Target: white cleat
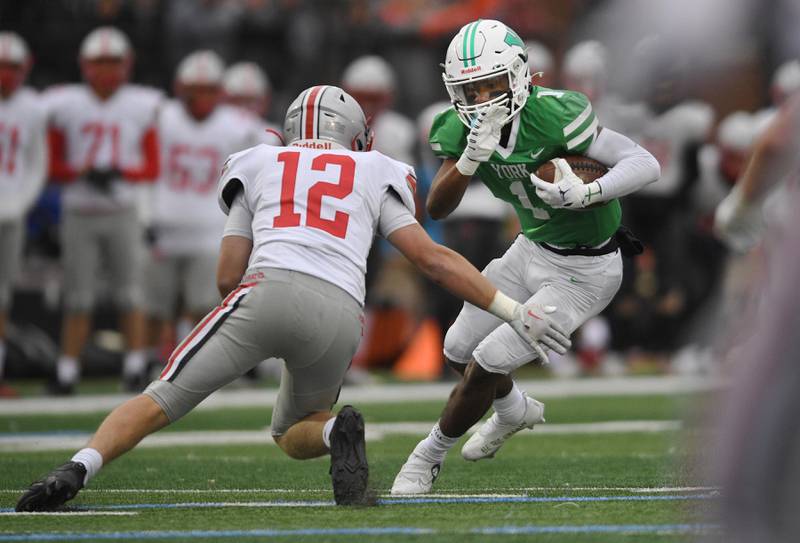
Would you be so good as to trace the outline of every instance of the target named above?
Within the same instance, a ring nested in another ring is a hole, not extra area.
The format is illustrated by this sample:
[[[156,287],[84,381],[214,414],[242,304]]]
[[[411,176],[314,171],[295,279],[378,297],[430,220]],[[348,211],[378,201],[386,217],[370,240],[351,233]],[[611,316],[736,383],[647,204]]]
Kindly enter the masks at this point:
[[[426,494],[430,492],[433,484],[439,474],[441,467],[441,463],[429,461],[415,451],[413,451],[403,466],[394,481],[391,491],[391,495],[413,495]]]
[[[486,458],[492,458],[504,443],[508,439],[516,433],[526,428],[532,429],[534,425],[545,422],[544,415],[544,404],[526,395],[526,411],[522,421],[515,425],[506,424],[499,422],[496,412],[469,438],[462,448],[461,453],[466,460],[475,461]]]

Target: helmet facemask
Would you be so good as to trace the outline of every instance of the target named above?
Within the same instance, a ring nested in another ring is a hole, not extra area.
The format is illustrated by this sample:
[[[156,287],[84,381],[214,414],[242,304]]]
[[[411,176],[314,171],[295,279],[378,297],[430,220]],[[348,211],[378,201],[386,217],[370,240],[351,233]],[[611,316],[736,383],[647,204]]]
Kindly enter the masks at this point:
[[[530,93],[530,75],[524,43],[513,31],[499,21],[479,20],[464,27],[452,41],[445,60],[443,78],[448,93],[462,123],[469,127],[481,111],[493,104],[507,105],[509,112],[503,121],[503,125],[512,120],[524,106]],[[483,96],[478,103],[474,87],[482,85],[489,88],[490,97]],[[497,92],[501,87],[506,91],[501,95]],[[466,39],[466,34],[472,38]]]

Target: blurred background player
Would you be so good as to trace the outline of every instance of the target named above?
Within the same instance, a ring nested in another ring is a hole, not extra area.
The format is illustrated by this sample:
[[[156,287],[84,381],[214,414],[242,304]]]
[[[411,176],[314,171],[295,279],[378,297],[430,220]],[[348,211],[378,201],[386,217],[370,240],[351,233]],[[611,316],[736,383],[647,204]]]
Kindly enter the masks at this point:
[[[800,60],[792,59],[781,64],[775,71],[772,76],[769,90],[770,100],[770,104],[756,113],[756,122],[759,129],[763,129],[769,124],[780,107],[783,104],[792,96],[800,91]]]
[[[6,330],[8,309],[11,302],[12,286],[23,249],[26,214],[36,200],[43,186],[47,168],[46,117],[36,93],[21,87],[32,65],[27,46],[20,36],[11,32],[0,32],[0,397],[14,395],[14,391],[3,381],[6,350]]]
[[[261,143],[272,145],[284,145],[281,128],[266,121],[271,105],[271,96],[272,90],[270,81],[266,73],[255,62],[238,62],[228,67],[223,76],[223,85],[226,102],[250,112],[262,121],[263,125],[259,134]]]
[[[178,65],[175,78],[175,98],[164,103],[160,110],[158,121],[161,161],[161,173],[154,187],[152,203],[151,247],[146,276],[146,309],[150,320],[150,345],[155,348],[163,337],[164,326],[177,321],[174,338],[179,342],[219,300],[215,285],[217,258],[225,217],[218,208],[215,189],[219,173],[227,156],[257,144],[260,139],[260,124],[257,119],[235,107],[222,103],[224,65],[222,59],[211,50],[193,52]]]
[[[145,319],[141,307],[141,262],[143,231],[137,209],[138,193],[134,184],[152,182],[159,173],[159,152],[155,118],[163,95],[158,90],[127,84],[133,61],[133,52],[125,35],[114,27],[101,27],[88,34],[80,47],[79,60],[85,84],[74,84],[57,87],[48,93],[51,167],[50,176],[65,185],[62,195],[63,216],[62,241],[65,316],[62,331],[62,353],[58,360],[56,379],[51,388],[53,393],[70,394],[79,378],[79,357],[91,331],[91,312],[95,303],[97,278],[101,268],[107,268],[110,273],[111,295],[120,313],[126,349],[123,364],[123,378],[128,384],[137,381],[146,366],[145,339]]]
[[[636,45],[632,62],[627,67],[628,84],[634,105],[630,106],[639,110],[638,117],[627,124],[628,135],[655,156],[661,166],[661,177],[658,183],[649,184],[623,201],[626,224],[640,237],[646,248],[643,254],[626,263],[623,285],[607,314],[611,320],[613,346],[617,349],[633,349],[641,353],[640,360],[649,364],[664,365],[668,362],[666,354],[670,347],[678,342],[694,307],[688,270],[685,264],[688,258],[685,240],[689,223],[691,189],[696,181],[698,173],[697,153],[700,147],[709,138],[715,114],[707,103],[686,98],[687,58],[659,36],[648,36]]]
[[[374,148],[392,158],[408,163],[413,163],[416,131],[413,122],[404,115],[392,109],[397,88],[394,70],[383,58],[374,55],[359,57],[346,67],[342,76],[342,87],[360,103],[374,132]]]

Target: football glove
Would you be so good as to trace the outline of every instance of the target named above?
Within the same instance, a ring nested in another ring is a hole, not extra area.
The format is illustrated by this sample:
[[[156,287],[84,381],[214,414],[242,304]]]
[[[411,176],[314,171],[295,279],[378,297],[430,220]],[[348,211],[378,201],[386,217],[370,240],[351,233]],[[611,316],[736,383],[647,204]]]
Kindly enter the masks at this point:
[[[747,252],[760,241],[763,230],[763,219],[761,206],[759,202],[748,202],[744,200],[739,184],[735,186],[716,208],[714,220],[714,232],[723,242],[736,252],[743,253]]]
[[[550,363],[546,353],[542,346],[552,350],[559,354],[564,354],[571,345],[571,341],[563,329],[549,316],[557,310],[555,306],[544,306],[534,302],[529,302],[520,306],[516,318],[509,323],[514,330],[528,340],[542,364]]]
[[[567,161],[561,158],[552,159],[555,168],[554,179],[553,183],[549,183],[536,176],[535,173],[530,174],[531,183],[536,187],[536,193],[545,203],[554,208],[580,209],[597,202],[602,194],[602,188],[596,181],[586,185],[572,170]]]
[[[101,192],[108,193],[110,190],[112,181],[120,176],[120,171],[114,168],[106,169],[93,169],[86,171],[85,178],[89,185]]]
[[[503,123],[509,113],[507,106],[503,104],[493,103],[480,112],[474,122],[467,137],[467,146],[455,165],[462,175],[469,176],[473,175],[480,164],[489,160],[500,140]]]

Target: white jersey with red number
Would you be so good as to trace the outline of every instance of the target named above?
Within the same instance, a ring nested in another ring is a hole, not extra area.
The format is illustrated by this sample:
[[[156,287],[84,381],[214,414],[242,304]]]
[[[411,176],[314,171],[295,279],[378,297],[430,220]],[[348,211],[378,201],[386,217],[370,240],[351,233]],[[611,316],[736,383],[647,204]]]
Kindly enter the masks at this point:
[[[279,147],[260,145],[230,157],[223,171],[219,189],[220,205],[227,214],[239,181],[244,189],[244,202],[253,215],[253,248],[249,263],[250,268],[272,267],[302,272],[322,279],[342,288],[363,304],[365,293],[366,260],[379,221],[381,206],[387,191],[393,190],[413,216],[415,210],[414,193],[417,182],[412,167],[375,151],[359,152],[335,149],[306,148],[297,146]]]
[[[228,156],[257,144],[260,138],[260,124],[255,117],[243,114],[239,109],[221,104],[205,120],[197,121],[187,111],[183,103],[177,100],[170,100],[161,109],[158,122],[161,164],[161,173],[153,191],[151,220],[158,233],[158,249],[165,254],[172,255],[217,252],[225,219],[218,206],[216,192],[217,183],[222,166]]]
[[[144,141],[146,134],[154,129],[159,105],[164,97],[161,91],[137,85],[125,84],[106,100],[102,100],[86,85],[75,84],[56,87],[46,93],[50,129],[64,139],[64,160],[68,169],[79,173],[91,168],[104,169],[135,170],[141,167],[145,159]],[[109,211],[134,205],[136,201],[136,188],[120,179],[115,181],[107,194],[96,191],[78,176],[77,180],[64,188],[63,205],[69,209],[84,211]]]
[[[47,169],[46,124],[46,114],[37,94],[30,89],[21,88],[6,99],[0,98],[0,221],[15,220],[23,216],[36,200],[43,185]]]

